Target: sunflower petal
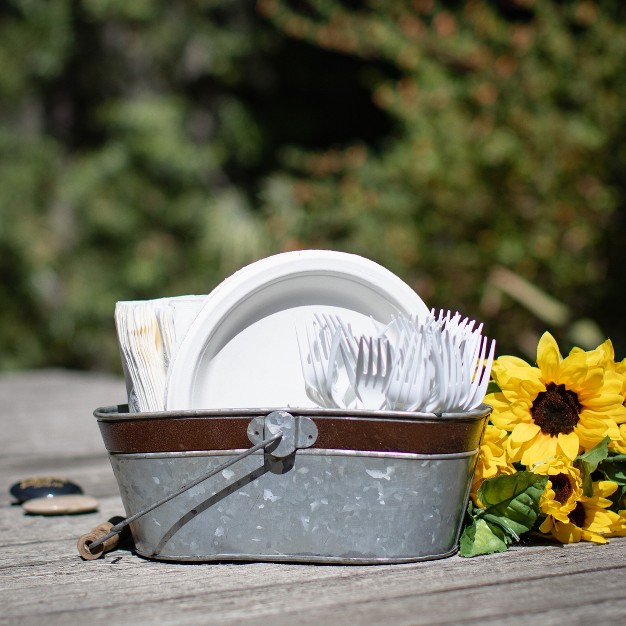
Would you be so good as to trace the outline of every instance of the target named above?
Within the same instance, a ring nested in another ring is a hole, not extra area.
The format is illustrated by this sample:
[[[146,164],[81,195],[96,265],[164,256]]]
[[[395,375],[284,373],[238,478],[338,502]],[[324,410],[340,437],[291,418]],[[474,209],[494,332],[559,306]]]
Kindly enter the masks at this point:
[[[576,355],[570,355],[561,362],[558,375],[559,380],[554,381],[560,383],[565,383],[567,387],[577,391],[586,389],[590,387],[594,390],[590,393],[597,393],[597,390],[602,386],[604,371],[601,367],[590,368],[582,355],[579,359]]]
[[[579,532],[581,532],[581,537],[586,541],[592,542],[598,544],[604,544],[608,543],[607,539],[606,539],[601,535],[595,532],[583,529]]]
[[[547,516],[546,518],[539,527],[539,531],[545,534],[549,533],[551,530],[553,526],[553,521],[551,517]]]
[[[558,434],[558,442],[559,446],[562,451],[569,459],[574,460],[578,454],[579,450],[579,436],[574,432],[570,432],[572,433],[566,434],[562,433]]]
[[[580,541],[582,536],[582,530],[572,523],[565,524],[557,521],[554,524],[552,531],[553,536],[562,543],[576,543]]]
[[[518,423],[514,428],[510,436],[511,440],[516,443],[520,443],[529,441],[535,437],[540,431],[540,427],[533,423]]]
[[[528,378],[519,382],[519,388],[527,394],[528,398],[534,401],[539,393],[546,391],[546,387],[544,383],[538,378],[534,379],[532,378]]]
[[[598,359],[601,364],[605,365],[611,362],[613,362],[615,357],[614,348],[610,339],[608,339],[600,345],[594,350],[588,352],[588,356],[594,359]]]
[[[557,344],[554,338],[549,332],[545,332],[539,342],[537,350],[537,364],[541,370],[543,379],[548,382],[557,380],[559,372],[559,368],[562,358]]]
[[[613,494],[618,488],[618,484],[612,481],[607,480],[603,480],[595,483],[594,496],[598,496],[603,498],[607,498]]]
[[[541,433],[533,440],[531,445],[525,444],[526,448],[523,453],[521,459],[522,464],[528,467],[532,467],[540,463],[544,462],[557,456],[558,440],[554,437]]]

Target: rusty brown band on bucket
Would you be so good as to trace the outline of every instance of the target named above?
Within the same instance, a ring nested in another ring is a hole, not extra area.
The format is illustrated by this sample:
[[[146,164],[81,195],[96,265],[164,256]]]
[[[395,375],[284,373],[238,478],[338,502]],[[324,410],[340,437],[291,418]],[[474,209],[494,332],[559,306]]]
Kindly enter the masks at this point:
[[[478,449],[486,415],[468,420],[452,419],[424,420],[364,419],[344,417],[311,417],[317,426],[319,433],[313,448],[328,449],[426,454],[445,454],[471,451]],[[99,426],[107,450],[112,453],[141,453],[202,451],[244,449],[252,446],[246,432],[251,417],[223,417],[217,416],[162,418],[153,416],[148,419],[109,419],[99,420]]]

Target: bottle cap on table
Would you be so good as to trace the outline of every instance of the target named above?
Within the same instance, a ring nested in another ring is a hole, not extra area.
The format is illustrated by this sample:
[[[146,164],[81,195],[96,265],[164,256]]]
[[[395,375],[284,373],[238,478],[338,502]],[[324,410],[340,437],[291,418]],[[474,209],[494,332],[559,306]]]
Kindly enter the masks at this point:
[[[29,500],[22,503],[22,507],[27,513],[39,515],[59,515],[85,513],[96,511],[99,505],[98,501],[94,497],[78,494],[49,497],[42,497]]]
[[[83,490],[80,486],[67,479],[47,476],[36,476],[21,480],[11,486],[9,490],[11,495],[20,503],[37,498],[48,497],[54,497],[64,495],[82,494]]]

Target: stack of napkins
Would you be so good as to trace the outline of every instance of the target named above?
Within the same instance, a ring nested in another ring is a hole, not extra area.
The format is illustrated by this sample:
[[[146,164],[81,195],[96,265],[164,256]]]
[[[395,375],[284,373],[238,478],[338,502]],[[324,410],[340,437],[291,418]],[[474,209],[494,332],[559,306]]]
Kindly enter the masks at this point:
[[[120,350],[127,391],[130,412],[161,411],[165,409],[165,396],[168,369],[179,345],[198,313],[206,297],[193,295],[142,301],[123,301],[116,304],[115,319]]]

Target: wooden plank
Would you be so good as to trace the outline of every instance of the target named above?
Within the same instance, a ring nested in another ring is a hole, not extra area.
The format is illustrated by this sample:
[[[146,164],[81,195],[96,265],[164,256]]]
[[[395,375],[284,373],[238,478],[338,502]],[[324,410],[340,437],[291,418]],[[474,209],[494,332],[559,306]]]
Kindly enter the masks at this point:
[[[77,555],[75,545],[79,536],[100,522],[124,511],[91,411],[96,407],[124,399],[121,381],[109,377],[61,372],[34,372],[0,377],[0,426],[8,442],[0,456],[0,475],[7,488],[12,480],[39,472],[69,475],[101,500],[100,512],[85,515],[49,517],[26,516],[19,506],[12,505],[5,489],[0,501],[0,624],[61,624],[89,622],[90,626],[117,624],[245,624],[271,620],[276,626],[328,622],[335,624],[517,624],[531,619],[545,626],[560,624],[622,623],[626,617],[623,588],[626,577],[626,539],[614,539],[607,545],[582,544],[564,547],[553,544],[520,547],[503,554],[470,559],[456,558],[403,565],[365,566],[326,566],[268,563],[179,564],[146,560],[126,550],[118,550],[99,560],[84,562]]]
[[[2,453],[0,457],[0,474],[7,489],[13,482],[32,475],[51,475],[71,478],[96,497],[117,495],[118,489],[99,432],[96,420],[92,416],[94,409],[100,406],[124,402],[125,392],[123,381],[116,377],[54,370],[7,374],[0,377],[0,426],[2,430]],[[6,489],[0,491],[0,506],[11,501]]]
[[[612,612],[625,610],[624,603],[611,604],[622,597],[626,562],[626,541],[616,541],[609,550],[592,547],[523,549],[503,555],[467,560],[456,557],[445,561],[397,566],[364,567],[263,564],[183,565],[146,561],[125,553],[102,561],[78,562],[78,557],[58,556],[58,550],[71,547],[66,541],[49,547],[44,553],[15,568],[8,580],[9,595],[3,590],[0,595],[5,617],[19,617],[22,624],[58,616],[66,621],[89,607],[90,623],[99,624],[131,615],[136,624],[159,618],[160,623],[244,623],[261,618],[283,625],[296,620],[307,624],[335,618],[347,611],[356,623],[430,624],[467,622],[532,614],[539,614],[564,612],[569,623],[577,623],[577,614],[586,615],[591,605],[602,611],[605,604],[612,606]],[[28,593],[11,603],[11,587],[21,589],[27,583]],[[31,598],[46,598],[45,604],[33,602]]]

